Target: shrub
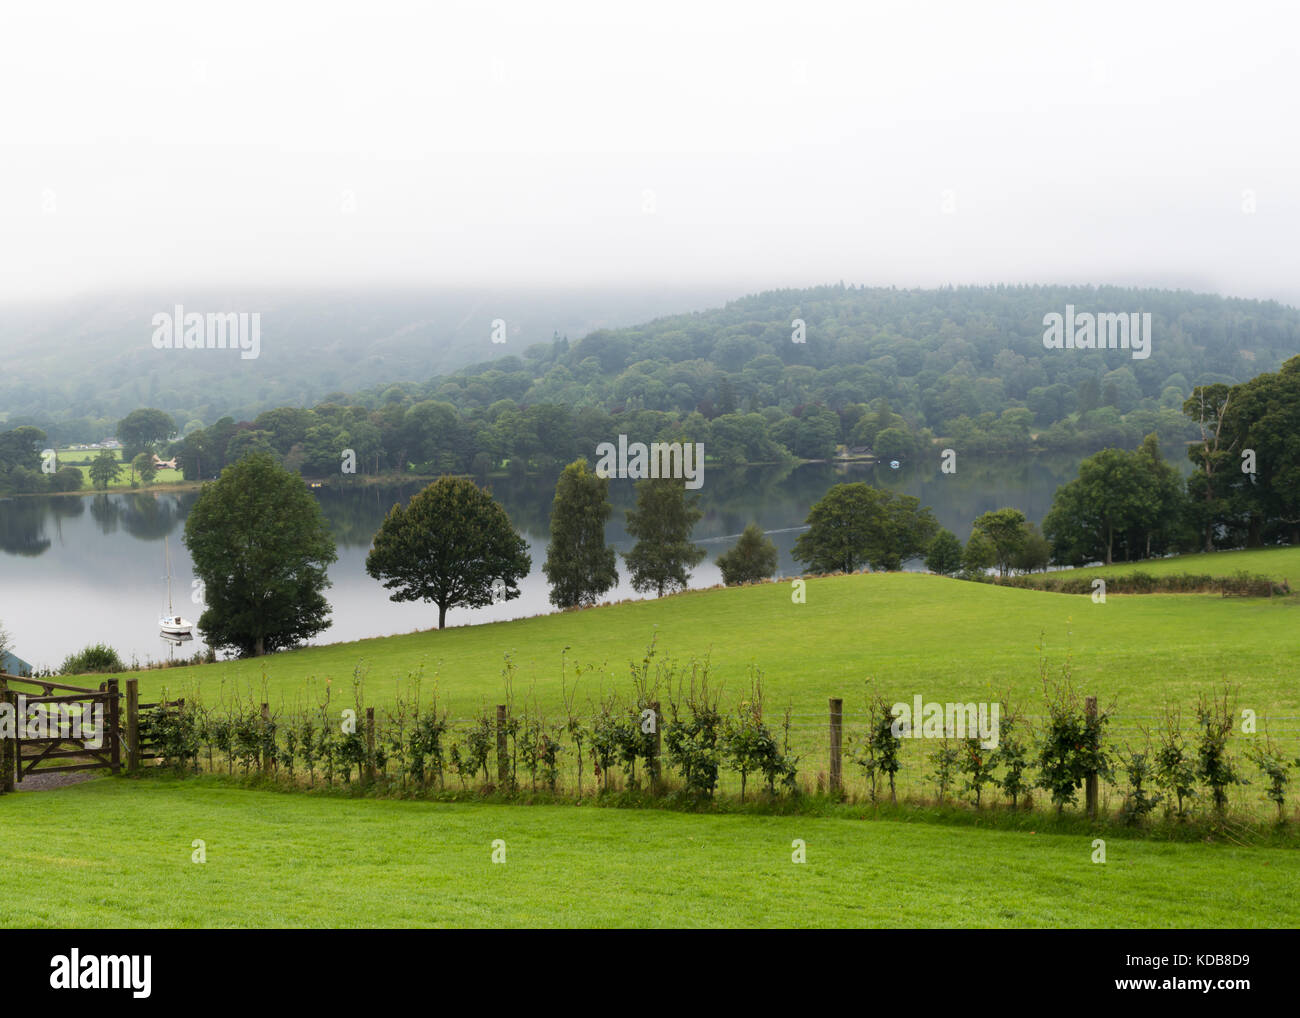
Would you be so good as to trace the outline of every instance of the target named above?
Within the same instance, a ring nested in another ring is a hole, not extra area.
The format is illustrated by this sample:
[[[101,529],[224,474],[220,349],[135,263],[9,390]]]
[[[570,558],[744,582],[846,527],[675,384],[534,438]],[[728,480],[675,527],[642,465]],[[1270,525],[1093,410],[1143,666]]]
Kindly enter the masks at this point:
[[[719,696],[708,691],[707,666],[697,686],[695,669],[692,669],[690,689],[684,693],[679,687],[677,697],[670,697],[671,722],[667,727],[663,737],[668,762],[681,773],[685,791],[694,796],[712,797],[716,788],[721,751],[718,744],[723,722],[718,710]]]
[[[1196,764],[1186,744],[1181,728],[1179,711],[1167,709],[1159,746],[1154,757],[1154,772],[1157,785],[1165,790],[1167,809],[1176,804],[1176,814],[1180,819],[1186,815],[1185,802],[1195,795]]]
[[[1012,809],[1018,808],[1020,799],[1031,789],[1026,777],[1030,764],[1028,744],[1019,736],[1019,719],[1005,708],[999,719],[999,743],[993,764],[1006,768],[998,784],[1004,794],[1010,798]]]
[[[891,802],[896,802],[896,775],[901,766],[900,751],[901,737],[895,734],[893,728],[895,719],[891,703],[883,697],[878,697],[868,704],[869,723],[868,732],[854,758],[870,781],[872,802],[877,800],[878,777],[883,774],[889,781]]]
[[[83,650],[67,656],[59,670],[60,674],[69,675],[100,673],[118,673],[128,670],[115,650],[109,646],[101,643],[86,646]]]
[[[1211,789],[1216,813],[1222,816],[1226,807],[1228,786],[1247,783],[1238,773],[1234,762],[1227,752],[1227,743],[1234,722],[1230,691],[1226,686],[1222,698],[1201,696],[1197,707],[1198,731],[1196,775]]]
[[[1278,812],[1278,823],[1284,822],[1286,797],[1291,778],[1291,769],[1294,763],[1300,763],[1286,758],[1276,746],[1266,739],[1262,745],[1257,743],[1248,748],[1247,755],[1256,765],[1267,783],[1264,792],[1265,798],[1274,803]]]
[[[1149,747],[1140,752],[1129,751],[1118,756],[1124,769],[1129,786],[1124,803],[1123,813],[1128,823],[1136,824],[1154,810],[1161,800],[1160,794],[1152,795],[1149,790],[1155,771]]]

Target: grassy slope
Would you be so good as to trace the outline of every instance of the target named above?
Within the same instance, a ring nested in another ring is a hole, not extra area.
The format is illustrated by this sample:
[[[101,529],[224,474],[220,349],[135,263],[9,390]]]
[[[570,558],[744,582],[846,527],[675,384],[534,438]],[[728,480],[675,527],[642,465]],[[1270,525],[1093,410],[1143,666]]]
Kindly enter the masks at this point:
[[[0,797],[0,871],[24,877],[0,882],[0,926],[719,926],[723,925],[1209,927],[1300,926],[1300,852],[1111,839],[1105,866],[1091,863],[1091,836],[1042,835],[881,821],[864,823],[836,818],[725,816],[571,807],[522,807],[341,799],[236,789],[200,779],[184,782],[103,779],[60,791]],[[507,864],[490,864],[491,841],[506,840]],[[807,842],[807,864],[791,863],[791,840]],[[192,841],[206,841],[207,864],[191,863]]]
[[[729,700],[747,692],[746,670],[752,662],[762,669],[769,703],[822,718],[828,697],[843,696],[848,710],[862,709],[869,680],[886,695],[962,701],[1006,693],[1035,713],[1041,704],[1036,647],[1042,632],[1054,668],[1072,651],[1076,682],[1107,700],[1117,696],[1121,714],[1151,713],[1169,699],[1190,707],[1197,695],[1227,679],[1239,685],[1241,704],[1272,715],[1300,714],[1300,598],[1224,599],[1216,595],[1111,596],[1103,606],[1086,597],[1011,589],[915,574],[877,574],[808,580],[806,604],[792,604],[790,582],[700,592],[557,615],[305,649],[255,660],[140,673],[143,697],[151,700],[165,684],[173,696],[200,688],[207,703],[216,703],[223,685],[259,696],[264,675],[272,703],[318,702],[326,680],[333,680],[335,703],[350,704],[352,668],[365,661],[367,703],[388,702],[407,673],[424,663],[426,682],[436,674],[443,704],[461,717],[502,699],[501,665],[508,652],[518,666],[516,698],[535,697],[547,711],[560,705],[560,664],[565,647],[571,683],[575,664],[593,667],[580,680],[579,703],[606,690],[629,693],[628,661],[639,658],[656,632],[660,650],[679,660],[710,654],[715,681],[725,681]]]
[[[1267,576],[1277,581],[1287,579],[1293,587],[1300,585],[1300,547],[1288,547],[1227,551],[1189,555],[1130,563],[1120,563],[1107,567],[1085,568],[1071,571],[1063,575],[1076,576],[1102,576],[1144,572],[1154,576],[1185,573],[1195,575],[1230,576],[1240,571]]]

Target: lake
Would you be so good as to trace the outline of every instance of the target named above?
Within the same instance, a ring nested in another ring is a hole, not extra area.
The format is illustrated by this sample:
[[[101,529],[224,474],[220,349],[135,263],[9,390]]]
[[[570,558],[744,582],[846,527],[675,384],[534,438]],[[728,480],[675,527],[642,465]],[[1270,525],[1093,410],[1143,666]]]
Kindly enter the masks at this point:
[[[198,639],[174,651],[158,634],[157,620],[166,608],[165,538],[171,551],[175,610],[196,622],[201,610],[194,601],[192,564],[182,540],[184,523],[198,493],[143,492],[0,500],[0,621],[10,634],[12,652],[39,668],[56,668],[68,654],[99,641],[114,647],[127,663],[165,660],[173,653],[188,657],[203,646]],[[914,463],[898,468],[860,464],[706,470],[699,504],[704,514],[693,535],[709,556],[692,574],[693,588],[722,582],[714,559],[732,545],[747,523],[757,522],[779,547],[781,576],[800,574],[791,550],[811,506],[832,484],[858,480],[919,497],[964,542],[977,515],[1006,505],[1019,508],[1040,523],[1058,486],[1076,475],[1079,457],[1040,457],[961,463],[954,475]],[[383,586],[365,574],[364,563],[373,536],[393,502],[409,498],[421,484],[333,486],[315,491],[338,545],[338,561],[330,568],[332,625],[313,642],[327,643],[434,628],[438,619],[435,605],[390,601]],[[533,565],[517,599],[479,609],[451,609],[446,624],[453,627],[553,611],[543,570],[555,476],[512,482],[499,478],[490,485],[529,545]],[[606,537],[621,553],[632,548],[624,527],[624,510],[633,505],[633,481],[611,481],[612,514]],[[635,598],[620,557],[620,583],[608,599]]]

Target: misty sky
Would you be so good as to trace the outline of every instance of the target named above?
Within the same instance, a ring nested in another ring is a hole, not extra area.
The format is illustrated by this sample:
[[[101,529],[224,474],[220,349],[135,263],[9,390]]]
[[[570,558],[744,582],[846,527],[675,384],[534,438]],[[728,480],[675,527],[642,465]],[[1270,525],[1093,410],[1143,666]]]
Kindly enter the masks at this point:
[[[1300,231],[1300,13],[1286,3],[876,3],[449,3],[6,4],[0,16],[0,301],[163,286],[336,285],[734,284],[735,292],[836,281],[904,286],[1007,281],[1120,282],[1177,286],[1300,302],[1296,249]]]

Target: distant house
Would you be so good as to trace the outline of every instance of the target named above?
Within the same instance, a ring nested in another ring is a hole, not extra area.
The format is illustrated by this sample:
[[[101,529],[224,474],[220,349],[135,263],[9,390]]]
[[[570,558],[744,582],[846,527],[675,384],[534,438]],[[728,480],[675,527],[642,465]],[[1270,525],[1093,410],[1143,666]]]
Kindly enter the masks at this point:
[[[0,655],[0,672],[16,676],[31,676],[33,669],[32,665],[11,653],[6,652]]]

